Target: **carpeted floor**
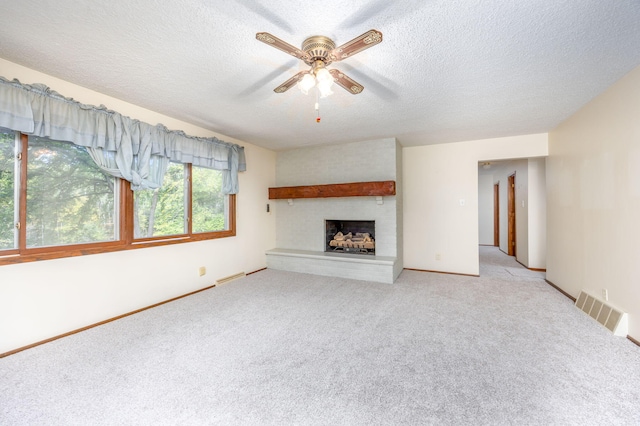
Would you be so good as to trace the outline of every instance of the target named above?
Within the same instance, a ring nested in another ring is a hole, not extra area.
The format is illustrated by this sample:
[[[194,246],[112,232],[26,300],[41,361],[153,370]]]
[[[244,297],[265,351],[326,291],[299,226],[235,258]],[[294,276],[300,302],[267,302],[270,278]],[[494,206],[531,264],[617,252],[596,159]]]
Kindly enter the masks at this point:
[[[616,337],[572,305],[571,301],[545,283],[543,273],[529,271],[493,247],[481,247],[481,278],[406,271],[391,285],[268,270],[123,319],[0,360],[0,425],[157,425],[161,424],[272,425],[563,425],[640,424],[640,348],[623,338]]]

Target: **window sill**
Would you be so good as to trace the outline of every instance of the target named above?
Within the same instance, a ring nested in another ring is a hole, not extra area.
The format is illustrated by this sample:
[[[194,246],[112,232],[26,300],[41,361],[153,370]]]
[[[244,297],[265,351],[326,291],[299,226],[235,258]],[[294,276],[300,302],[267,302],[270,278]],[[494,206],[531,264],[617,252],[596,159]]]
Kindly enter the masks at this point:
[[[36,261],[48,260],[98,254],[107,253],[160,246],[195,242],[223,238],[232,237],[236,235],[235,230],[228,230],[224,231],[189,235],[181,235],[173,237],[162,237],[141,241],[135,241],[130,244],[127,244],[120,241],[112,242],[88,244],[29,249],[22,253],[17,253],[13,250],[9,251],[5,254],[0,253],[0,266],[4,265],[24,263]]]

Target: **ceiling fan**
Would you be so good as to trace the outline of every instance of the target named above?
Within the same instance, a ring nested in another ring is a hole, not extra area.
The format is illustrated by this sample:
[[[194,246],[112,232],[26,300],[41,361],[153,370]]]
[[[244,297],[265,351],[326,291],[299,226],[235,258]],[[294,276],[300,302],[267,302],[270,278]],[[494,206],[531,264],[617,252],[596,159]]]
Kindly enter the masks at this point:
[[[256,39],[295,57],[303,61],[312,68],[308,70],[301,71],[274,89],[275,93],[283,93],[295,85],[298,84],[303,93],[307,93],[316,83],[322,98],[332,93],[330,87],[334,82],[353,94],[358,94],[362,92],[364,87],[337,69],[326,69],[331,63],[343,60],[382,42],[382,33],[373,29],[336,48],[335,42],[326,36],[311,36],[304,41],[299,49],[266,32],[260,32],[256,34]]]

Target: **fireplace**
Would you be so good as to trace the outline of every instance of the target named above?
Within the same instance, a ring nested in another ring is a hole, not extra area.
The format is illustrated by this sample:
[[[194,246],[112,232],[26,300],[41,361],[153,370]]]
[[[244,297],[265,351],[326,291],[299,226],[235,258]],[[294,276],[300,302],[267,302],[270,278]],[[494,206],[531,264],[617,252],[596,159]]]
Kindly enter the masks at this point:
[[[371,220],[325,220],[326,239],[325,252],[333,252],[359,254],[375,255],[375,221]]]

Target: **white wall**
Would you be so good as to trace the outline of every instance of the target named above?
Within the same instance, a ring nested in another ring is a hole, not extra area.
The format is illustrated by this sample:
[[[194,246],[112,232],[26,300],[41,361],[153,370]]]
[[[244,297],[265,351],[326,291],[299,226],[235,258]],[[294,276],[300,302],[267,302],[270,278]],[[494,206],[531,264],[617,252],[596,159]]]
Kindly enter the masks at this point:
[[[478,162],[493,160],[547,156],[547,134],[521,136],[403,148],[404,229],[404,267],[409,268],[477,275],[479,271],[478,248],[479,241],[478,220]]]
[[[547,232],[546,211],[547,207],[546,196],[546,158],[534,158],[528,160],[528,259],[526,264],[529,268],[538,269],[546,269],[547,245]]]
[[[103,104],[126,115],[153,124],[160,122],[170,128],[183,130],[188,134],[200,136],[216,136],[223,140],[245,146],[248,172],[240,173],[240,192],[237,197],[237,236],[215,240],[11,265],[0,266],[0,354],[5,352],[159,302],[211,285],[219,278],[243,271],[250,272],[266,266],[264,251],[275,246],[275,208],[267,214],[268,188],[275,185],[275,153],[156,113],[57,79],[0,59],[0,75],[10,79],[17,78],[24,83],[44,83],[65,96],[72,97],[83,103],[98,105]],[[207,267],[207,274],[199,278],[198,269],[201,265]]]
[[[529,212],[527,207],[528,201],[528,188],[529,184],[528,169],[528,164],[527,160],[519,160],[515,169],[515,186],[516,184],[515,199],[516,231],[516,260],[528,267],[529,247],[528,230]]]
[[[494,245],[494,182],[493,175],[490,170],[488,171],[481,168],[479,171],[478,182],[478,209],[479,245]]]
[[[399,142],[396,139],[395,144],[396,182],[396,252],[396,256],[398,260],[394,273],[394,277],[399,276],[404,266],[403,260],[404,258],[404,228],[403,219],[404,197],[403,172],[403,159],[402,148]]]
[[[610,302],[629,313],[629,335],[640,340],[640,86],[640,68],[636,68],[551,132],[549,136],[550,154],[547,160],[547,211],[548,241],[547,278],[575,297],[582,288],[599,295],[604,288],[609,290]]]

